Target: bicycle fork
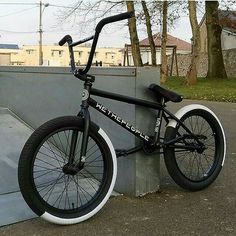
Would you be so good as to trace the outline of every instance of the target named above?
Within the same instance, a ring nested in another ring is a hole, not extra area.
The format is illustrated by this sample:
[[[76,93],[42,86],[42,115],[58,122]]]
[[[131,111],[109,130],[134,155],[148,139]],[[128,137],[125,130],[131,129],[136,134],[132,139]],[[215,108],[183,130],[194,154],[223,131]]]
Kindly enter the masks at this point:
[[[71,142],[71,146],[69,156],[69,163],[68,161],[69,166],[71,166],[75,164],[77,169],[80,170],[84,167],[84,163],[85,163],[87,149],[89,134],[90,118],[90,114],[88,109],[89,105],[88,104],[89,92],[91,87],[91,83],[87,81],[86,81],[84,85],[84,89],[83,91],[81,109],[77,116],[81,117],[83,120],[82,140],[82,142],[80,152],[79,162],[75,163],[74,163],[76,147],[78,138],[78,130],[73,130],[72,135]]]

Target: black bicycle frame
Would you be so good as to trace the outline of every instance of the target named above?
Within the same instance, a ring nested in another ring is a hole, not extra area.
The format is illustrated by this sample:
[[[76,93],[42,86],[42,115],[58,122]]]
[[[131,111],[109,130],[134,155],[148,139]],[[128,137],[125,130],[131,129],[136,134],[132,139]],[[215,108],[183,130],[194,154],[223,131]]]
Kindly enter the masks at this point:
[[[90,105],[91,106],[98,111],[134,135],[145,143],[146,147],[150,147],[155,149],[159,149],[168,146],[174,148],[182,149],[187,150],[193,150],[200,149],[202,144],[199,140],[197,136],[192,133],[185,125],[185,124],[174,115],[165,108],[165,103],[163,98],[160,103],[148,101],[105,91],[92,88],[92,83],[89,78],[85,81],[84,86],[81,108],[80,112],[77,115],[83,118],[84,126],[80,159],[79,163],[78,168],[83,168],[86,156],[87,145],[88,141],[90,121],[90,114],[88,109]],[[152,136],[145,134],[135,127],[124,120],[118,115],[114,113],[107,108],[90,97],[90,95],[93,95],[127,103],[142,106],[153,109],[158,111],[157,115],[156,124],[154,130],[154,135]],[[186,130],[187,134],[175,138],[167,142],[160,142],[160,132],[161,126],[163,119],[168,123],[171,119],[176,121],[178,126],[182,126]],[[73,131],[72,137],[70,154],[69,159],[69,163],[72,164],[74,159],[74,155],[78,131]],[[182,145],[175,143],[185,139],[187,137],[191,137],[196,141],[198,145],[186,143]],[[142,150],[143,146],[139,146],[129,150],[125,151],[126,155]]]
[[[103,114],[116,123],[146,143],[150,145],[157,145],[158,143],[161,148],[163,146],[159,143],[160,139],[160,132],[161,126],[163,119],[167,122],[171,119],[175,120],[181,126],[186,130],[188,134],[192,136],[199,144],[201,144],[197,137],[183,124],[183,122],[165,108],[164,98],[161,103],[153,102],[122,95],[109,92],[92,88],[91,89],[92,83],[89,87],[85,85],[83,95],[82,114],[80,110],[79,116],[84,113],[84,109],[87,113],[88,107],[91,106],[98,111]],[[136,105],[142,106],[153,109],[158,110],[157,118],[156,123],[154,130],[154,136],[150,137],[149,135],[145,134],[135,127],[124,120],[118,115],[114,113],[107,108],[90,97],[90,95],[93,95],[110,99]],[[179,140],[178,138],[174,139],[174,140],[167,143],[162,143],[162,145],[169,145],[173,144]],[[89,121],[85,121],[89,118],[84,117],[86,126],[87,128]],[[176,147],[180,147],[178,144]],[[86,127],[86,131],[88,130]],[[83,105],[86,104],[86,106]],[[172,146],[175,147],[175,145]]]

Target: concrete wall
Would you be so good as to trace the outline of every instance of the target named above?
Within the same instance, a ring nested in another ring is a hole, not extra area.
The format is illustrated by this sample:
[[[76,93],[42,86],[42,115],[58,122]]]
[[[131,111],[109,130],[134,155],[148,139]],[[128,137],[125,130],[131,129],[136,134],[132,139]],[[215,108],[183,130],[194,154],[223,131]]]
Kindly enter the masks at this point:
[[[26,122],[34,128],[36,128],[47,120],[60,116],[69,115],[76,115],[80,109],[80,104],[82,93],[83,83],[77,79],[69,72],[69,68],[37,67],[0,67],[0,106],[7,107],[13,111]],[[130,96],[151,99],[146,87],[151,83],[159,83],[159,67],[155,68],[92,68],[90,73],[96,75],[96,81],[93,87]],[[152,191],[158,190],[159,184],[159,156],[143,156],[141,152],[126,157],[121,157],[118,161],[118,176],[116,186],[116,191],[134,195],[140,195]],[[147,111],[140,107],[115,101],[99,98],[95,98],[100,102],[129,122],[135,125],[144,132],[151,134],[155,123],[155,113],[152,111]],[[127,148],[134,147],[137,141],[134,137],[104,116],[97,112],[91,109],[91,114],[92,120],[98,123],[107,133],[114,144],[115,148]]]
[[[222,50],[235,49],[236,47],[236,35],[235,33],[233,34],[223,29],[221,36],[221,38]]]
[[[222,51],[224,60],[225,67],[228,77],[236,77],[236,48],[232,49]],[[178,63],[179,75],[182,76],[186,76],[191,60],[191,56],[190,54],[188,55],[177,55],[178,59]],[[201,77],[205,77],[207,73],[208,67],[208,58],[207,54],[203,53],[200,54],[200,59],[197,66],[198,76]],[[173,73],[173,75],[176,75],[176,67],[174,62]],[[168,57],[168,63],[170,69],[171,61],[171,57]]]
[[[151,51],[148,47],[146,48],[140,48],[141,52],[141,56],[143,64],[150,65],[152,64]],[[161,50],[162,49],[158,48],[156,50],[156,61],[157,65],[160,65],[161,63]],[[128,53],[129,62],[129,66],[133,66],[134,64],[132,54],[130,50]],[[166,51],[166,55],[170,57],[171,57],[173,53],[173,49],[171,48],[167,48]],[[186,54],[188,55],[192,52],[188,51],[182,50],[177,50],[177,54]],[[126,56],[125,61],[125,65],[128,65],[127,58]],[[123,63],[124,65],[124,60]],[[123,56],[124,58],[124,55]]]

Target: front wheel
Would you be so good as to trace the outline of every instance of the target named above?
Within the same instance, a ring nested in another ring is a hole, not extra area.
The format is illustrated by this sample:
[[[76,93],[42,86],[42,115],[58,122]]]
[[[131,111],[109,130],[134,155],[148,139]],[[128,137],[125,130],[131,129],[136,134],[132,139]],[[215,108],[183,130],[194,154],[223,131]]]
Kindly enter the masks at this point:
[[[191,105],[182,109],[177,115],[177,116],[183,123],[198,139],[202,144],[203,148],[198,150],[184,148],[186,146],[198,145],[195,139],[180,125],[175,121],[171,121],[167,127],[165,135],[165,142],[168,142],[176,138],[183,137],[176,144],[183,148],[172,147],[167,145],[164,151],[164,159],[168,171],[173,180],[180,186],[188,190],[195,191],[203,189],[210,185],[216,178],[220,172],[224,162],[226,145],[225,137],[223,129],[218,119],[212,111],[205,107],[200,105]]]
[[[117,172],[117,168],[115,152],[111,142],[103,130],[93,123],[90,124],[88,143],[85,161],[83,168],[78,169],[74,168],[80,159],[80,154],[83,132],[83,120],[78,117],[71,116],[67,117],[62,117],[54,119],[44,124],[35,131],[26,143],[22,151],[19,162],[18,175],[20,189],[25,200],[32,210],[38,215],[51,222],[58,224],[74,224],[86,220],[98,212],[106,202],[111,194],[114,186]],[[69,167],[69,159],[72,140],[72,133],[78,133],[74,153],[73,167]]]

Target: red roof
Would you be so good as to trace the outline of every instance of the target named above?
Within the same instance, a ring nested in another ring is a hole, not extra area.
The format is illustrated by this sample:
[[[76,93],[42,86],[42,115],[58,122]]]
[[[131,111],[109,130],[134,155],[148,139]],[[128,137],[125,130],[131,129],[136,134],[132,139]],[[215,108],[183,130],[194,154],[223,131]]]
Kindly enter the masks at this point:
[[[191,51],[191,44],[185,41],[167,34],[167,46],[176,46],[177,48],[177,50]],[[154,42],[156,46],[161,46],[161,34],[159,33],[153,35]],[[141,41],[140,40],[140,45],[147,46],[149,46],[149,42],[148,38],[146,38]]]
[[[219,13],[219,19],[220,23],[224,30],[225,29],[235,33],[236,31],[236,11],[228,11],[220,10]]]
[[[233,33],[236,33],[236,11],[224,10],[219,10],[219,22],[223,29],[227,30]],[[206,16],[205,13],[199,25],[200,27],[204,24],[203,23],[205,24],[205,20]]]

